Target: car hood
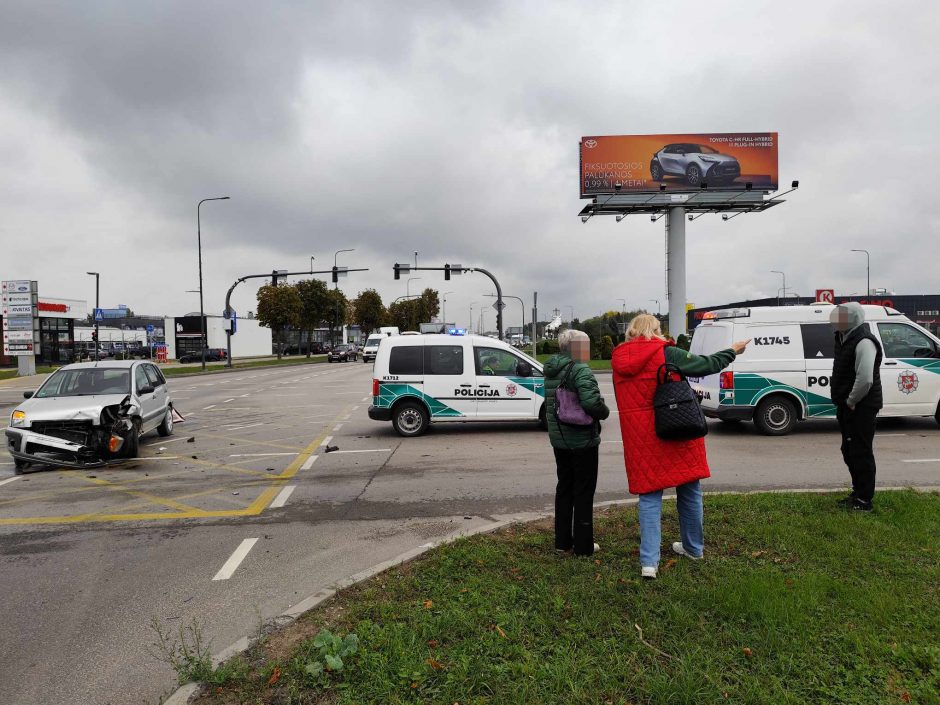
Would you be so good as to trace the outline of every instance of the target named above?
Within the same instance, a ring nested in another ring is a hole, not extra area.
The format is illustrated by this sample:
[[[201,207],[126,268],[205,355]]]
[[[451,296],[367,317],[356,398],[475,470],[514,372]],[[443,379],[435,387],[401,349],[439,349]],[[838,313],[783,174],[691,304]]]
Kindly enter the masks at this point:
[[[704,161],[725,162],[737,162],[736,158],[732,156],[723,154],[703,154],[698,156],[702,157]]]
[[[128,394],[109,394],[107,395],[72,396],[63,397],[31,398],[18,405],[16,409],[26,412],[28,423],[38,421],[87,420],[100,421],[102,410],[106,407],[121,404]]]

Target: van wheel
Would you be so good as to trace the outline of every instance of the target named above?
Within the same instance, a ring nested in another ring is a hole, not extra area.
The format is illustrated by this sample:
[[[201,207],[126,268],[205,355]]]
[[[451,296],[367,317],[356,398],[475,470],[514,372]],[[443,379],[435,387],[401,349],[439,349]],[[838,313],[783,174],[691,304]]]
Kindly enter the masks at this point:
[[[792,401],[784,396],[771,396],[760,401],[755,411],[754,422],[758,431],[765,435],[778,436],[790,433],[798,420],[796,407]]]
[[[940,404],[938,404],[938,407],[935,415],[935,419],[939,425],[940,423]]]
[[[419,436],[426,432],[429,425],[429,416],[422,403],[415,401],[405,401],[395,406],[392,418],[393,427],[398,434],[405,437],[412,437]]]
[[[538,421],[538,425],[541,430],[547,430],[547,426],[546,409],[544,402],[539,410]]]

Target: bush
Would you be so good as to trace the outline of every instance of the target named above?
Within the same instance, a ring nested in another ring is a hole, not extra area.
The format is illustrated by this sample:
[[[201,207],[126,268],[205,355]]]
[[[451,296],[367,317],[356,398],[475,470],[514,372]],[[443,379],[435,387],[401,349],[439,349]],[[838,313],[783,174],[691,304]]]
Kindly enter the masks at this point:
[[[614,345],[611,336],[607,335],[602,337],[600,347],[600,359],[607,360],[611,359]]]
[[[537,347],[538,354],[555,354],[559,352],[559,348],[558,341],[553,339],[546,339],[538,342]]]

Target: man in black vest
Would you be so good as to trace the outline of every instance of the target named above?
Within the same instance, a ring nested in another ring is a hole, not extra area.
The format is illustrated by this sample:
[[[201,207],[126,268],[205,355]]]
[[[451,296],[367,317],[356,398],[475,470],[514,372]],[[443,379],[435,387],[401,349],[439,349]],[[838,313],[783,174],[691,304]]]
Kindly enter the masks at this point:
[[[858,303],[850,302],[836,307],[830,318],[836,331],[833,372],[830,383],[832,401],[837,406],[837,416],[842,437],[841,452],[851,475],[853,489],[851,494],[839,502],[844,507],[861,511],[871,511],[875,487],[876,465],[873,451],[876,417],[883,404],[882,388],[879,374],[883,354],[879,341],[874,337],[864,319],[864,310]]]

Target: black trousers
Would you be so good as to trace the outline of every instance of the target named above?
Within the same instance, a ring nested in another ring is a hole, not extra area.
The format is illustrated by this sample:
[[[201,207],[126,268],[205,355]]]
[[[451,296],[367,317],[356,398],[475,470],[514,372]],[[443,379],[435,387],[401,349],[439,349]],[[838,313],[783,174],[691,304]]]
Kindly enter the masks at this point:
[[[837,419],[839,423],[842,439],[841,450],[844,461],[848,468],[852,479],[853,493],[859,499],[870,502],[874,496],[876,477],[876,464],[873,451],[873,441],[875,436],[877,409],[859,406],[853,411],[841,405],[837,408]]]
[[[598,446],[576,450],[554,449],[558,479],[555,498],[555,548],[561,550],[574,549],[574,554],[590,556],[593,552],[593,498],[597,483],[598,467]]]

